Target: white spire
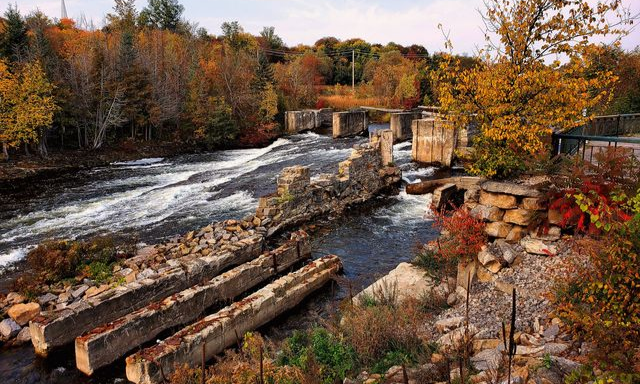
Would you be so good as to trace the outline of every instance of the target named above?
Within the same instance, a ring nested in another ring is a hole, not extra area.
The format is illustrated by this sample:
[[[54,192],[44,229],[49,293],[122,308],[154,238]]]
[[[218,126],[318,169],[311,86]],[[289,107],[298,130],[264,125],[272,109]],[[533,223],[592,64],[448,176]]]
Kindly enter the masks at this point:
[[[67,12],[64,0],[61,0],[61,18],[64,19],[68,18]]]

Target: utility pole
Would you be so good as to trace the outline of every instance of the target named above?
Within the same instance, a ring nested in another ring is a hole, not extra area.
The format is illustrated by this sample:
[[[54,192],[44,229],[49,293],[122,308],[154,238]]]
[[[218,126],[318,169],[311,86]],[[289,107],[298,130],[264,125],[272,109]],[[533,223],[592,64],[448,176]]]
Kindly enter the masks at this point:
[[[355,50],[352,50],[352,89],[354,96],[355,94]]]

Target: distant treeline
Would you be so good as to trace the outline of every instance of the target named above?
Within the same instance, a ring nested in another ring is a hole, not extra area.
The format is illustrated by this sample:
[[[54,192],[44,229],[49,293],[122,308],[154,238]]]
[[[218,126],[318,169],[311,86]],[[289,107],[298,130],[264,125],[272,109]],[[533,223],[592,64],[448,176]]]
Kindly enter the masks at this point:
[[[70,19],[52,20],[39,11],[23,16],[11,4],[0,21],[0,135],[5,157],[18,150],[36,150],[45,157],[49,148],[63,149],[70,148],[96,149],[125,141],[156,140],[190,143],[211,148],[260,145],[278,135],[285,110],[330,106],[318,97],[322,94],[340,97],[349,91],[349,96],[368,100],[382,106],[410,108],[420,104],[433,104],[437,98],[431,85],[430,74],[442,60],[443,54],[431,54],[420,44],[406,47],[393,43],[385,45],[373,44],[357,39],[342,41],[332,37],[321,38],[312,46],[287,47],[271,27],[265,27],[258,37],[247,33],[237,22],[223,23],[220,36],[212,36],[206,30],[183,19],[184,7],[176,0],[149,0],[147,7],[138,13],[132,0],[116,0],[102,30],[79,25]],[[341,86],[352,84],[352,56],[355,60],[356,95]],[[478,62],[470,57],[460,57],[465,65],[472,66]],[[615,55],[632,55],[637,66],[639,53],[627,54],[616,51]]]

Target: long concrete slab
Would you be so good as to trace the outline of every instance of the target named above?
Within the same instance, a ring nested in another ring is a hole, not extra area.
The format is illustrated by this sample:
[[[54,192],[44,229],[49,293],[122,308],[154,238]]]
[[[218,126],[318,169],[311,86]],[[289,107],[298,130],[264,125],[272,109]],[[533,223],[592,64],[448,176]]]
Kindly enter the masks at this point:
[[[90,298],[81,300],[61,310],[44,313],[30,322],[31,340],[38,355],[46,356],[53,348],[70,344],[77,337],[101,325],[115,320],[129,313],[137,310],[153,302],[158,301],[203,281],[209,280],[228,268],[237,266],[257,257],[262,254],[264,239],[263,235],[255,235],[235,243],[234,251],[227,251],[202,257],[191,255],[174,260],[176,266],[159,272],[153,276],[125,284]]]
[[[192,365],[199,364],[203,353],[207,361],[228,347],[236,343],[238,335],[242,335],[267,323],[279,315],[299,304],[305,297],[328,282],[341,267],[341,262],[337,256],[327,256],[312,262],[306,266],[277,280],[244,299],[233,304],[183,329],[172,336],[151,347],[126,357],[126,374],[129,381],[142,384],[155,384],[163,381],[163,375],[170,375],[175,366],[186,364]]]
[[[75,339],[76,364],[78,369],[90,376],[94,371],[115,361],[140,345],[153,339],[164,330],[195,321],[206,309],[223,302],[233,299],[294,265],[311,256],[311,248],[308,235],[303,230],[293,234],[291,239],[280,247],[214,278],[207,283],[197,285],[157,302],[152,303],[143,308],[97,328]]]
[[[369,125],[369,119],[367,111],[346,111],[344,112],[337,112],[333,113],[333,137],[336,138],[354,136],[358,135],[367,130]]]

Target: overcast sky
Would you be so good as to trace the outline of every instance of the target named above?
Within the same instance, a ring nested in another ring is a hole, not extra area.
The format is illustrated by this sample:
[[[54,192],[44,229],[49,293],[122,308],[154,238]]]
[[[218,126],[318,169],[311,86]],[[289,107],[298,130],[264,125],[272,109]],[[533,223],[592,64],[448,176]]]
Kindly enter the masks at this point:
[[[273,26],[289,47],[300,43],[312,44],[321,37],[332,36],[342,39],[358,37],[370,42],[385,44],[391,41],[405,45],[414,43],[424,45],[430,52],[444,50],[444,38],[438,28],[439,22],[448,30],[456,52],[472,54],[477,46],[483,44],[483,37],[480,28],[481,20],[477,10],[483,5],[481,0],[266,0],[182,0],[185,10],[185,18],[206,28],[211,34],[219,34],[221,22],[238,20],[247,32],[256,34],[265,26]],[[102,26],[105,14],[112,10],[113,0],[65,0],[69,16],[76,19],[83,15],[98,26]],[[23,15],[38,8],[50,17],[59,18],[61,0],[8,0],[17,4]],[[634,31],[622,41],[624,49],[631,49],[640,44],[640,29]],[[622,0],[627,4],[632,4],[635,12],[640,12],[640,3],[636,0]],[[136,0],[139,10],[146,5],[147,0]]]

